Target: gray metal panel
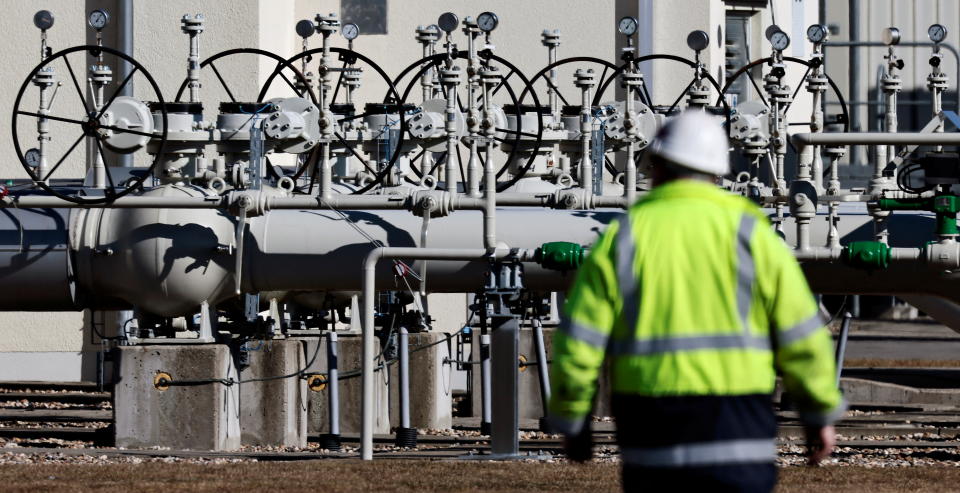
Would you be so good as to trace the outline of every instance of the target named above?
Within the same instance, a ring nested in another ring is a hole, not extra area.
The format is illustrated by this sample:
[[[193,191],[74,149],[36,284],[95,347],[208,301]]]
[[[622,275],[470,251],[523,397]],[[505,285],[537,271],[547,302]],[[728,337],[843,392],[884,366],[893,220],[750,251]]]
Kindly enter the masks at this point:
[[[69,272],[69,254],[68,209],[19,209],[5,208],[0,210],[0,310],[76,310]]]

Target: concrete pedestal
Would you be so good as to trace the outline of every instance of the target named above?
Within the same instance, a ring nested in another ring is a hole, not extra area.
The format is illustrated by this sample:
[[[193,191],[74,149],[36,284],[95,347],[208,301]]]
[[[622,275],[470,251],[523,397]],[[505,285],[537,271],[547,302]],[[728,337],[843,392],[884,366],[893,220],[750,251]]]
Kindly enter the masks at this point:
[[[450,364],[444,364],[444,360],[450,356],[450,349],[444,340],[447,334],[435,332],[423,332],[409,334],[410,361],[409,365],[410,381],[410,427],[421,429],[448,429],[452,427],[452,401],[451,380],[452,374]],[[399,396],[399,379],[397,365],[392,365],[390,375],[390,419],[392,428],[400,426]]]
[[[339,388],[340,404],[340,434],[361,433],[361,419],[362,387],[359,373],[362,356],[362,340],[358,334],[339,334],[339,371],[342,377]],[[307,429],[310,434],[329,433],[328,400],[329,396],[327,390],[316,391],[308,391],[307,402],[308,422]],[[377,404],[374,413],[374,434],[385,434],[390,432],[390,424],[388,390],[388,378],[384,372],[379,371],[375,373],[375,384],[374,393]],[[307,371],[327,374],[327,338],[298,338],[307,361],[313,355],[317,344],[321,345],[316,360]]]
[[[116,425],[116,446],[122,448],[161,448],[215,451],[237,450],[241,443],[239,412],[239,388],[218,383],[206,383],[194,385],[171,386],[166,390],[158,390],[153,382],[158,372],[166,372],[175,381],[218,379],[237,379],[237,373],[228,348],[223,345],[205,345],[148,345],[117,348],[117,379],[114,392],[114,409]]]
[[[543,406],[540,395],[538,374],[535,366],[521,368],[518,381],[519,395],[519,416],[521,420],[530,419],[540,419],[543,415]],[[594,416],[610,416],[609,397],[610,393],[608,373],[605,368],[600,378],[599,388],[594,410]],[[531,362],[536,361],[532,330],[528,327],[524,327],[520,332],[519,339],[519,352],[522,357]],[[481,416],[480,369],[479,365],[473,365],[471,378],[472,416]],[[544,328],[544,344],[548,360],[552,359],[552,349],[554,328]],[[480,361],[479,344],[479,330],[474,330],[471,347],[471,361]]]
[[[264,341],[259,347],[254,341],[247,344],[254,349],[248,352],[249,365],[240,372],[240,406],[241,441],[243,445],[306,447],[307,441],[306,382],[297,375],[305,361],[300,341],[291,340]],[[275,378],[288,375],[296,375],[288,378]]]

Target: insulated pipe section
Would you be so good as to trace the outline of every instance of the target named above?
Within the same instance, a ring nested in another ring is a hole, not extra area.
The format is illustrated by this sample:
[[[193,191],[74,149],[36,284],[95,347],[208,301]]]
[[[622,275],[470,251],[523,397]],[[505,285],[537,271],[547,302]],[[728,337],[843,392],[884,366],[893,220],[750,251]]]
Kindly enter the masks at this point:
[[[0,209],[0,289],[0,310],[36,311],[67,310],[76,310],[69,243],[69,211],[64,209]]]
[[[357,291],[361,288],[356,269],[361,259],[373,248],[372,239],[394,247],[417,247],[421,219],[405,211],[342,211],[347,219],[332,210],[311,211],[274,211],[252,220],[246,250],[248,257],[244,269],[245,292],[281,290],[308,291]],[[620,211],[559,211],[512,208],[497,210],[497,238],[501,242],[516,248],[534,249],[549,241],[563,240],[591,246],[609,222],[619,215]],[[430,246],[443,249],[481,248],[483,215],[480,211],[459,211],[449,216],[431,218]],[[430,292],[471,292],[483,285],[487,265],[455,261],[430,261]],[[565,289],[572,279],[572,274],[553,271],[532,264],[525,267],[525,287],[536,290],[556,291]],[[377,283],[392,283],[396,275],[395,269],[385,263],[377,271]],[[417,272],[420,262],[411,262],[409,266]],[[363,237],[354,225],[370,237]]]

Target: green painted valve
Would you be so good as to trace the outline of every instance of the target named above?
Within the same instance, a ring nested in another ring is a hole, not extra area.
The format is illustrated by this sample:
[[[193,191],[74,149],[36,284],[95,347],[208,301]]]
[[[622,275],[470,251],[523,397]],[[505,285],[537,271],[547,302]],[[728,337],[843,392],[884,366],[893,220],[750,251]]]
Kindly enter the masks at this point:
[[[922,210],[936,213],[937,220],[936,227],[936,234],[950,236],[958,235],[958,229],[956,221],[958,212],[960,212],[960,197],[943,194],[927,198],[912,198],[900,199],[886,198],[878,200],[878,207],[882,210]]]
[[[852,266],[869,270],[884,269],[889,266],[891,258],[891,248],[886,244],[874,241],[858,241],[849,243],[843,250],[843,261]]]
[[[545,243],[535,251],[535,260],[545,268],[560,271],[575,270],[581,265],[584,258],[584,250],[582,246],[576,243],[559,241]]]

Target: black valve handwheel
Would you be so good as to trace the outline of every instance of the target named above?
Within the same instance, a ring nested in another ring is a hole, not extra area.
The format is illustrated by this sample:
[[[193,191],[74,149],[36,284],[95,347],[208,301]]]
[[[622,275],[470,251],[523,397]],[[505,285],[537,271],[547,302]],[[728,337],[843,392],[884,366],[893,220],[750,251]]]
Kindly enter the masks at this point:
[[[752,62],[742,67],[728,77],[720,99],[725,101],[725,96],[734,83],[742,76],[746,74],[763,104],[770,108],[769,103],[754,77],[750,72],[756,67],[764,64],[769,65],[774,61],[772,57],[766,57]],[[835,96],[841,109],[841,117],[839,123],[843,125],[843,132],[849,131],[849,114],[847,104],[838,86],[828,75],[823,74]],[[807,68],[797,84],[791,97],[791,103],[803,87],[807,77],[813,69],[817,67],[817,63],[793,57],[783,57],[783,61],[802,65]],[[792,103],[787,106],[785,112],[789,111]]]
[[[310,87],[304,74],[282,56],[268,51],[254,48],[239,48],[221,51],[203,60],[199,66],[201,70],[208,68],[212,71],[222,88],[231,102],[251,101],[262,102],[270,90],[272,82],[279,76],[284,83],[299,97],[307,97],[312,103],[317,104],[316,92]],[[217,66],[216,62],[221,62],[224,58],[244,55],[251,55],[268,58],[276,63],[270,77],[259,89],[255,97],[237,97],[242,95],[236,87],[232,87]],[[267,176],[274,180],[279,180],[281,176],[273,165],[269,156],[265,156]],[[179,102],[187,89],[190,81],[186,77],[179,87],[175,100]],[[291,72],[290,76],[282,71],[287,70]]]
[[[120,51],[110,48],[91,45],[82,45],[65,49],[47,57],[32,70],[22,84],[15,100],[11,126],[14,148],[21,163],[37,187],[64,200],[81,204],[90,204],[111,202],[141,187],[145,179],[150,176],[164,153],[167,139],[167,115],[161,90],[151,74],[136,60]],[[86,138],[92,140],[104,161],[110,157],[105,152],[101,130],[138,135],[149,138],[151,151],[154,155],[149,167],[137,169],[128,180],[118,184],[113,182],[112,174],[107,169],[106,176],[109,186],[103,190],[103,195],[90,195],[81,187],[61,188],[50,185],[49,181]],[[77,125],[79,135],[68,148],[42,176],[25,159],[19,136],[19,118],[28,118],[32,121],[43,120]],[[158,104],[155,112],[159,114],[159,127],[150,133],[101,123],[100,119],[128,84],[137,74],[148,83]],[[69,57],[77,53],[85,53],[79,67],[84,68],[99,61],[101,54],[111,55],[130,64],[131,70],[112,92],[100,109],[93,108],[87,98]],[[65,90],[75,90],[82,106],[60,110],[56,103],[60,98],[55,99],[53,107],[43,113],[22,108],[23,98],[29,87],[34,84],[34,77],[44,69],[62,61],[70,78],[70,82],[65,83]]]
[[[518,152],[521,137],[531,137],[535,139],[532,149],[540,149],[544,127],[542,114],[537,111],[537,127],[535,131],[524,131],[522,124],[522,115],[526,94],[530,95],[535,107],[540,107],[540,102],[535,92],[530,89],[530,82],[522,72],[515,65],[503,58],[486,51],[478,53],[482,65],[489,65],[492,61],[509,69],[508,73],[501,78],[501,82],[490,92],[492,98],[501,88],[506,90],[510,98],[513,111],[504,111],[509,116],[516,116],[517,129],[497,127],[496,132],[512,135],[511,138],[494,137],[501,143],[510,145],[510,150],[504,163],[497,171],[496,176],[498,180],[512,165]],[[405,89],[401,103],[406,103],[418,79],[429,70],[440,66],[448,59],[445,52],[420,59],[406,67],[395,79],[394,84],[397,85],[409,74],[413,73]],[[504,191],[521,179],[535,162],[536,152],[531,152],[527,161],[519,171],[508,180],[497,183],[497,191]],[[513,76],[517,77],[523,86],[520,97],[508,81]],[[465,60],[468,55],[466,51],[460,50],[452,54],[453,60]],[[401,134],[408,132],[408,122],[404,118],[401,122]],[[418,176],[423,176],[423,171],[411,165],[411,170]],[[458,97],[458,109],[462,112],[468,109],[462,104],[462,99]],[[482,156],[478,156],[481,165],[485,165]],[[462,155],[458,155],[459,162],[463,163]],[[423,155],[422,151],[414,160]],[[441,165],[439,159],[435,166]]]
[[[337,60],[341,62],[340,71],[332,94],[329,101],[332,105],[337,103],[343,83],[344,69],[355,67],[358,61],[362,62],[374,70],[388,87],[383,103],[387,105],[394,104],[401,99],[391,79],[381,66],[368,57],[353,50],[335,47],[330,47],[329,52],[337,55]],[[370,167],[357,149],[349,143],[345,136],[336,131],[334,138],[350,152],[375,178],[368,184],[352,193],[357,194],[364,193],[383,181],[399,156],[404,140],[403,132],[401,132],[392,152],[388,164],[378,171]],[[307,169],[314,169],[315,174],[321,150],[318,146],[309,152],[304,161],[290,177],[297,181]],[[306,58],[307,64],[313,63],[316,55],[323,52],[322,48],[315,48],[297,54],[287,59],[287,63],[294,65],[300,63],[302,59]],[[341,118],[340,122],[364,118],[372,113],[364,112]],[[270,84],[277,75],[276,71],[266,79],[265,86]]]

